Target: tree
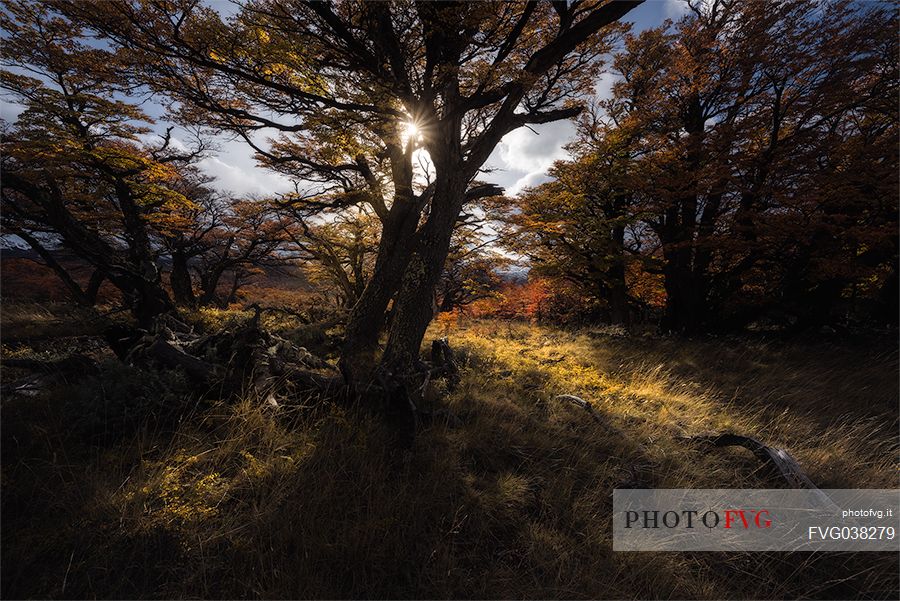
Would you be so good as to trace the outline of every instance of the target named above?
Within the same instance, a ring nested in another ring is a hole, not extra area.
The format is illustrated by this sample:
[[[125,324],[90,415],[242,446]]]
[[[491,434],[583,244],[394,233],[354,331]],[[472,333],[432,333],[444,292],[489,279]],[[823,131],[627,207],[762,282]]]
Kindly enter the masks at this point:
[[[437,289],[437,306],[439,312],[449,312],[469,305],[477,301],[496,296],[503,283],[500,270],[508,266],[511,261],[492,247],[498,240],[482,230],[482,220],[468,216],[464,224],[455,230],[445,267]]]
[[[718,2],[690,4],[692,12],[678,22],[629,37],[613,63],[621,78],[604,108],[606,123],[583,123],[582,134],[610,145],[627,141],[628,168],[625,188],[634,194],[630,212],[649,228],[645,254],[658,251],[666,289],[665,330],[687,333],[743,325],[773,305],[807,305],[799,314],[823,316],[853,281],[867,277],[856,256],[888,261],[892,251],[887,229],[895,229],[895,212],[883,204],[895,176],[878,183],[856,174],[848,181],[847,164],[858,157],[877,168],[896,162],[888,139],[896,133],[896,114],[883,110],[896,91],[895,40],[891,32],[896,21],[891,11],[843,2],[819,3],[799,1],[767,7],[757,3]],[[869,152],[860,153],[859,139],[869,139]],[[834,195],[835,175],[847,184]]]
[[[131,84],[117,72],[119,55],[83,44],[81,32],[68,20],[51,14],[40,4],[6,1],[0,19],[6,35],[2,49],[3,70],[0,74],[0,84],[25,106],[14,128],[8,129],[2,143],[2,193],[4,230],[22,238],[53,268],[79,301],[90,303],[104,278],[121,290],[141,325],[148,326],[155,316],[172,308],[171,300],[161,285],[153,232],[178,226],[181,209],[190,205],[190,200],[174,189],[181,176],[179,169],[189,164],[202,149],[185,153],[172,151],[168,132],[157,147],[140,142],[150,120],[135,106],[117,98],[129,91]],[[54,258],[50,247],[59,242],[97,270],[88,288],[82,291]]]
[[[529,257],[536,274],[567,279],[618,321],[638,296],[655,301],[654,285],[647,289],[638,280],[661,273],[665,289],[664,330],[686,333],[741,327],[772,309],[793,314],[801,325],[825,324],[846,297],[879,297],[883,317],[896,290],[896,60],[895,17],[888,10],[843,2],[819,3],[798,1],[767,7],[758,3],[711,2],[690,4],[691,14],[678,21],[628,37],[612,63],[618,77],[610,98],[597,102],[579,118],[578,138],[569,148],[575,159],[554,166],[555,180],[523,194],[506,218],[516,231],[515,249]]]
[[[324,188],[305,203],[308,208],[369,204],[383,225],[372,276],[350,315],[341,364],[350,384],[370,378],[375,362],[375,352],[389,302],[394,301],[394,314],[381,364],[392,373],[412,372],[433,308],[421,299],[431,297],[441,275],[457,219],[465,204],[495,190],[470,186],[501,137],[519,127],[570,118],[579,113],[578,101],[591,90],[613,30],[606,28],[640,2],[417,3],[309,2],[282,0],[248,0],[227,24],[211,9],[193,1],[161,3],[57,1],[53,4],[130,51],[144,68],[147,83],[185,103],[184,119],[205,121],[243,136],[269,165]],[[414,185],[413,152],[420,147],[429,152],[434,178],[422,189]],[[268,128],[284,134],[267,149],[254,140],[255,132]]]
[[[626,278],[627,265],[639,256],[642,239],[637,228],[638,217],[632,212],[633,193],[625,178],[630,165],[627,153],[614,145],[615,136],[610,135],[587,150],[585,154],[569,162],[557,162],[549,173],[555,180],[524,192],[505,219],[513,230],[512,247],[530,259],[535,274],[564,280],[577,289],[589,305],[583,308],[584,313],[602,314],[607,321],[614,324],[628,324],[634,299],[629,296]]]
[[[346,211],[312,223],[290,202],[283,208],[290,217],[285,226],[285,232],[299,253],[297,258],[304,263],[310,280],[335,297],[336,304],[348,310],[354,308],[371,277],[379,244],[379,222],[376,216],[363,211],[355,212]],[[494,239],[484,239],[478,230],[480,223],[468,221],[456,229],[446,265],[437,292],[439,311],[450,311],[488,296],[498,287],[500,280],[496,270],[507,263],[506,259],[487,247]]]
[[[265,269],[273,269],[295,262],[296,257],[286,233],[283,219],[271,203],[255,199],[220,199],[215,207],[209,207],[198,227],[203,235],[197,238],[198,252],[191,268],[196,275],[199,283],[199,304],[225,306],[236,301],[238,290],[255,274]],[[223,280],[227,276],[231,277],[223,295],[222,286]]]
[[[350,309],[358,302],[372,273],[379,240],[379,230],[376,217],[365,212],[346,212],[336,215],[333,219],[316,224],[309,224],[307,218],[296,211],[292,203],[288,203],[286,208],[291,218],[284,231],[298,251],[298,257],[307,267],[311,281],[321,284],[326,290],[333,291],[339,306]]]

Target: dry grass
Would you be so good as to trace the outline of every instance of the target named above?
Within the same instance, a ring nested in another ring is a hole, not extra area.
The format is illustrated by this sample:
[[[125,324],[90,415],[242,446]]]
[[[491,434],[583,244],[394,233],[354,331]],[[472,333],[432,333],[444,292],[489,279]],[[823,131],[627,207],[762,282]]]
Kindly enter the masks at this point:
[[[462,383],[454,393],[433,395],[460,419],[461,425],[437,423],[421,432],[411,453],[392,452],[385,426],[366,412],[310,402],[308,408],[274,411],[249,398],[238,405],[193,406],[180,396],[179,383],[150,380],[138,384],[182,410],[133,425],[127,436],[86,435],[72,421],[71,398],[97,400],[129,407],[135,393],[134,373],[126,372],[42,399],[6,401],[3,408],[3,595],[7,597],[506,598],[896,598],[898,575],[895,554],[612,553],[611,548],[611,491],[617,487],[778,487],[743,449],[706,454],[675,437],[731,429],[789,449],[822,487],[897,487],[897,354],[856,348],[793,346],[744,341],[683,341],[596,336],[516,323],[477,322],[434,325],[433,335],[448,334],[464,365]],[[593,401],[604,421],[597,424],[578,408],[552,399],[565,392]]]
[[[53,339],[64,337],[98,334],[98,322],[93,311],[65,303],[32,303],[23,302],[13,304],[5,302],[0,313],[0,329],[4,343]]]

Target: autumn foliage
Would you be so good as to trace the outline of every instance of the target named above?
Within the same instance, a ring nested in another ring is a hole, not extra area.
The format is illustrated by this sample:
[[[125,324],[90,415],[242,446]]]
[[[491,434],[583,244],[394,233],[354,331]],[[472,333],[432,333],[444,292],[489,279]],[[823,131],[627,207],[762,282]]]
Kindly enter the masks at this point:
[[[681,0],[675,20],[672,2],[633,0],[0,0],[0,90],[16,118],[0,122],[0,402],[2,413],[0,598],[240,599],[899,598],[896,553],[615,553],[612,496],[616,489],[771,489],[800,483],[824,490],[897,486],[899,237],[898,9],[893,3],[852,0]],[[240,161],[234,142],[251,156],[273,189],[252,196],[213,176],[215,156]],[[542,156],[564,157],[548,169],[515,162],[516,132],[552,130],[554,135],[531,140]],[[756,438],[772,455],[704,443]],[[527,174],[504,191],[496,156]],[[568,145],[551,149],[559,132],[568,132]]]
[[[897,266],[897,48],[895,12],[873,5],[802,2],[779,3],[691,3],[691,12],[679,21],[627,36],[612,65],[618,78],[608,99],[599,100],[579,120],[579,137],[569,148],[575,158],[554,165],[552,181],[528,191],[506,208],[513,249],[530,257],[534,271],[579,289],[586,302],[584,312],[614,323],[628,324],[655,315],[664,330],[685,333],[740,328],[778,315],[784,324],[806,327],[838,322],[897,323]]]

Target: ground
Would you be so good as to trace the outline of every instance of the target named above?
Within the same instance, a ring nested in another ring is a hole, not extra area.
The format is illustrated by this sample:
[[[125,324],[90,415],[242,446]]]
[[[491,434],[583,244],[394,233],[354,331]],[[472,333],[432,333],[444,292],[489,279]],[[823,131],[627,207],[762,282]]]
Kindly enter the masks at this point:
[[[783,485],[744,449],[705,451],[683,437],[730,430],[788,450],[821,488],[892,488],[897,486],[897,342],[832,338],[788,342],[762,338],[679,339],[623,336],[613,328],[575,331],[515,321],[437,320],[427,338],[447,336],[460,361],[462,381],[454,391],[439,382],[426,393],[431,409],[449,410],[449,416],[423,426],[411,451],[396,450],[384,421],[363,408],[340,407],[311,398],[274,408],[256,397],[229,403],[217,399],[195,400],[182,376],[139,371],[115,362],[105,350],[90,319],[65,305],[4,304],[3,356],[54,358],[79,349],[102,361],[102,374],[36,397],[5,396],[2,408],[2,597],[399,598],[897,598],[897,554],[677,553],[616,553],[611,550],[611,495],[613,488],[769,488]],[[570,393],[592,402],[601,420],[555,396]],[[242,315],[208,310],[192,319],[210,325]],[[292,337],[295,324],[272,322],[267,325]]]

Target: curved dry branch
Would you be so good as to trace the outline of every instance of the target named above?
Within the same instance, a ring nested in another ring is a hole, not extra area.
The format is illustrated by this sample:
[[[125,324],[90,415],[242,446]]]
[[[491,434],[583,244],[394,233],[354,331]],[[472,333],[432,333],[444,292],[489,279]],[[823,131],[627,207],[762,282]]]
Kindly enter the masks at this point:
[[[794,488],[818,489],[799,464],[787,451],[766,445],[754,438],[730,433],[720,433],[722,434],[688,437],[685,440],[715,447],[741,446],[749,450],[764,463],[772,467]]]

